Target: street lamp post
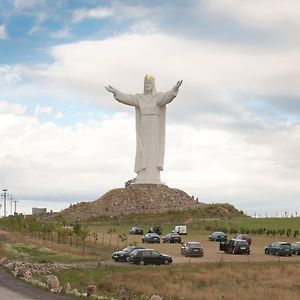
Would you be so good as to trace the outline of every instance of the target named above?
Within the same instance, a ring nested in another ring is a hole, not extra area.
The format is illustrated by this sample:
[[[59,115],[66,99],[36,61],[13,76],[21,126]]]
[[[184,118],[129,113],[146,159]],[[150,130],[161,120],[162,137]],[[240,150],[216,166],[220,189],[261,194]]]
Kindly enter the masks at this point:
[[[16,203],[19,201],[17,200],[12,201],[14,202],[14,215],[16,215]]]
[[[4,217],[6,217],[6,203],[7,189],[3,189],[3,194],[0,195],[3,196],[4,200]]]
[[[10,215],[13,215],[12,208],[13,204],[12,206],[13,200],[12,193],[10,196]]]

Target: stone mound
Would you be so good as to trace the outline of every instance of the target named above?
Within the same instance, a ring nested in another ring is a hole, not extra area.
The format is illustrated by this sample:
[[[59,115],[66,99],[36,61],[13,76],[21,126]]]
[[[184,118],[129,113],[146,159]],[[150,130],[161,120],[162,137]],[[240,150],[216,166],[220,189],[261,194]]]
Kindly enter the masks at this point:
[[[200,203],[195,200],[182,190],[170,188],[165,185],[136,184],[134,185],[130,185],[125,188],[119,188],[111,190],[98,199],[92,202],[82,202],[74,205],[64,210],[60,214],[67,220],[78,220],[83,221],[99,217],[100,216],[116,216],[140,213],[169,211],[193,209],[206,206],[208,204]]]

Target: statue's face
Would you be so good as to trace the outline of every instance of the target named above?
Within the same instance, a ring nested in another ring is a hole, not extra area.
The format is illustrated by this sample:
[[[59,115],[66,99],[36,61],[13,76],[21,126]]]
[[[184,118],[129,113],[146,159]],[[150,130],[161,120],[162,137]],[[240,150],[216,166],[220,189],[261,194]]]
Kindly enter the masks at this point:
[[[152,83],[150,82],[145,82],[144,85],[145,92],[151,92],[152,90]]]

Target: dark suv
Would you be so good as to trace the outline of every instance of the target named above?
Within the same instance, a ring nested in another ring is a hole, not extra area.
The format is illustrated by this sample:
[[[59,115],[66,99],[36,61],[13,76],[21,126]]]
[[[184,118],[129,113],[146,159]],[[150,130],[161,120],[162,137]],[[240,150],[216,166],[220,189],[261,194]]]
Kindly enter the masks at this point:
[[[134,264],[144,265],[149,264],[154,264],[158,265],[163,264],[169,265],[168,264],[172,263],[173,259],[170,256],[162,254],[155,250],[151,249],[135,249],[131,254],[128,260]]]
[[[155,233],[159,235],[163,235],[162,234],[163,229],[161,227],[157,226],[153,227],[151,227],[148,232],[149,233]]]
[[[226,243],[221,242],[220,245],[220,251],[223,251],[229,254],[250,254],[250,247],[247,241],[239,239],[233,239]]]
[[[143,235],[143,229],[138,227],[132,227],[129,232],[130,234],[137,235]]]
[[[160,237],[155,233],[148,233],[144,235],[142,239],[142,243],[160,243]]]
[[[265,247],[265,254],[273,254],[277,256],[292,256],[292,247],[290,243],[284,242],[275,242]]]

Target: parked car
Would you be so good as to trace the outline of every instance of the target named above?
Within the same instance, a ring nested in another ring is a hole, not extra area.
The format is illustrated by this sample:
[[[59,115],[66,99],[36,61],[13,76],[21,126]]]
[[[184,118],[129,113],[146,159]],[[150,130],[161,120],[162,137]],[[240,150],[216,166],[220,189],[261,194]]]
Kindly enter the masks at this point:
[[[169,233],[165,235],[162,239],[163,243],[181,243],[181,238],[179,234],[175,233]]]
[[[250,247],[247,241],[239,239],[232,239],[228,242],[221,242],[219,247],[220,251],[223,251],[229,254],[250,254]]]
[[[159,238],[158,234],[154,233],[148,233],[144,235],[142,239],[142,243],[160,243],[160,236]]]
[[[112,255],[112,259],[116,261],[128,261],[128,258],[129,256],[132,252],[133,251],[137,249],[144,249],[144,247],[128,246],[122,250],[115,252]]]
[[[176,225],[173,230],[172,232],[177,233],[180,235],[187,235],[187,226],[185,225]]]
[[[252,238],[247,234],[237,234],[236,236],[235,234],[235,239],[241,239],[247,241],[250,246],[252,243]]]
[[[129,232],[131,233],[129,234],[138,235],[143,235],[144,233],[143,234],[143,229],[138,227],[132,227]]]
[[[183,244],[181,248],[181,254],[187,257],[195,256],[197,257],[201,257],[204,255],[204,251],[203,248],[199,242],[188,242],[184,244]]]
[[[158,265],[163,264],[169,265],[173,261],[172,257],[161,253],[153,249],[137,249],[131,252],[130,256],[129,261],[134,264],[144,265],[149,264],[154,264]]]
[[[157,226],[153,227],[151,227],[148,232],[149,233],[155,233],[159,235],[163,235],[162,234],[163,229],[161,227]]]
[[[211,241],[215,241],[222,242],[227,241],[227,236],[224,232],[216,231],[217,232],[212,232],[209,236],[209,240]]]
[[[292,256],[292,252],[293,253],[291,244],[286,242],[275,242],[265,247],[265,254],[273,254],[277,256]]]
[[[292,246],[292,250],[293,254],[298,255],[300,255],[300,242],[295,242],[290,246]]]

